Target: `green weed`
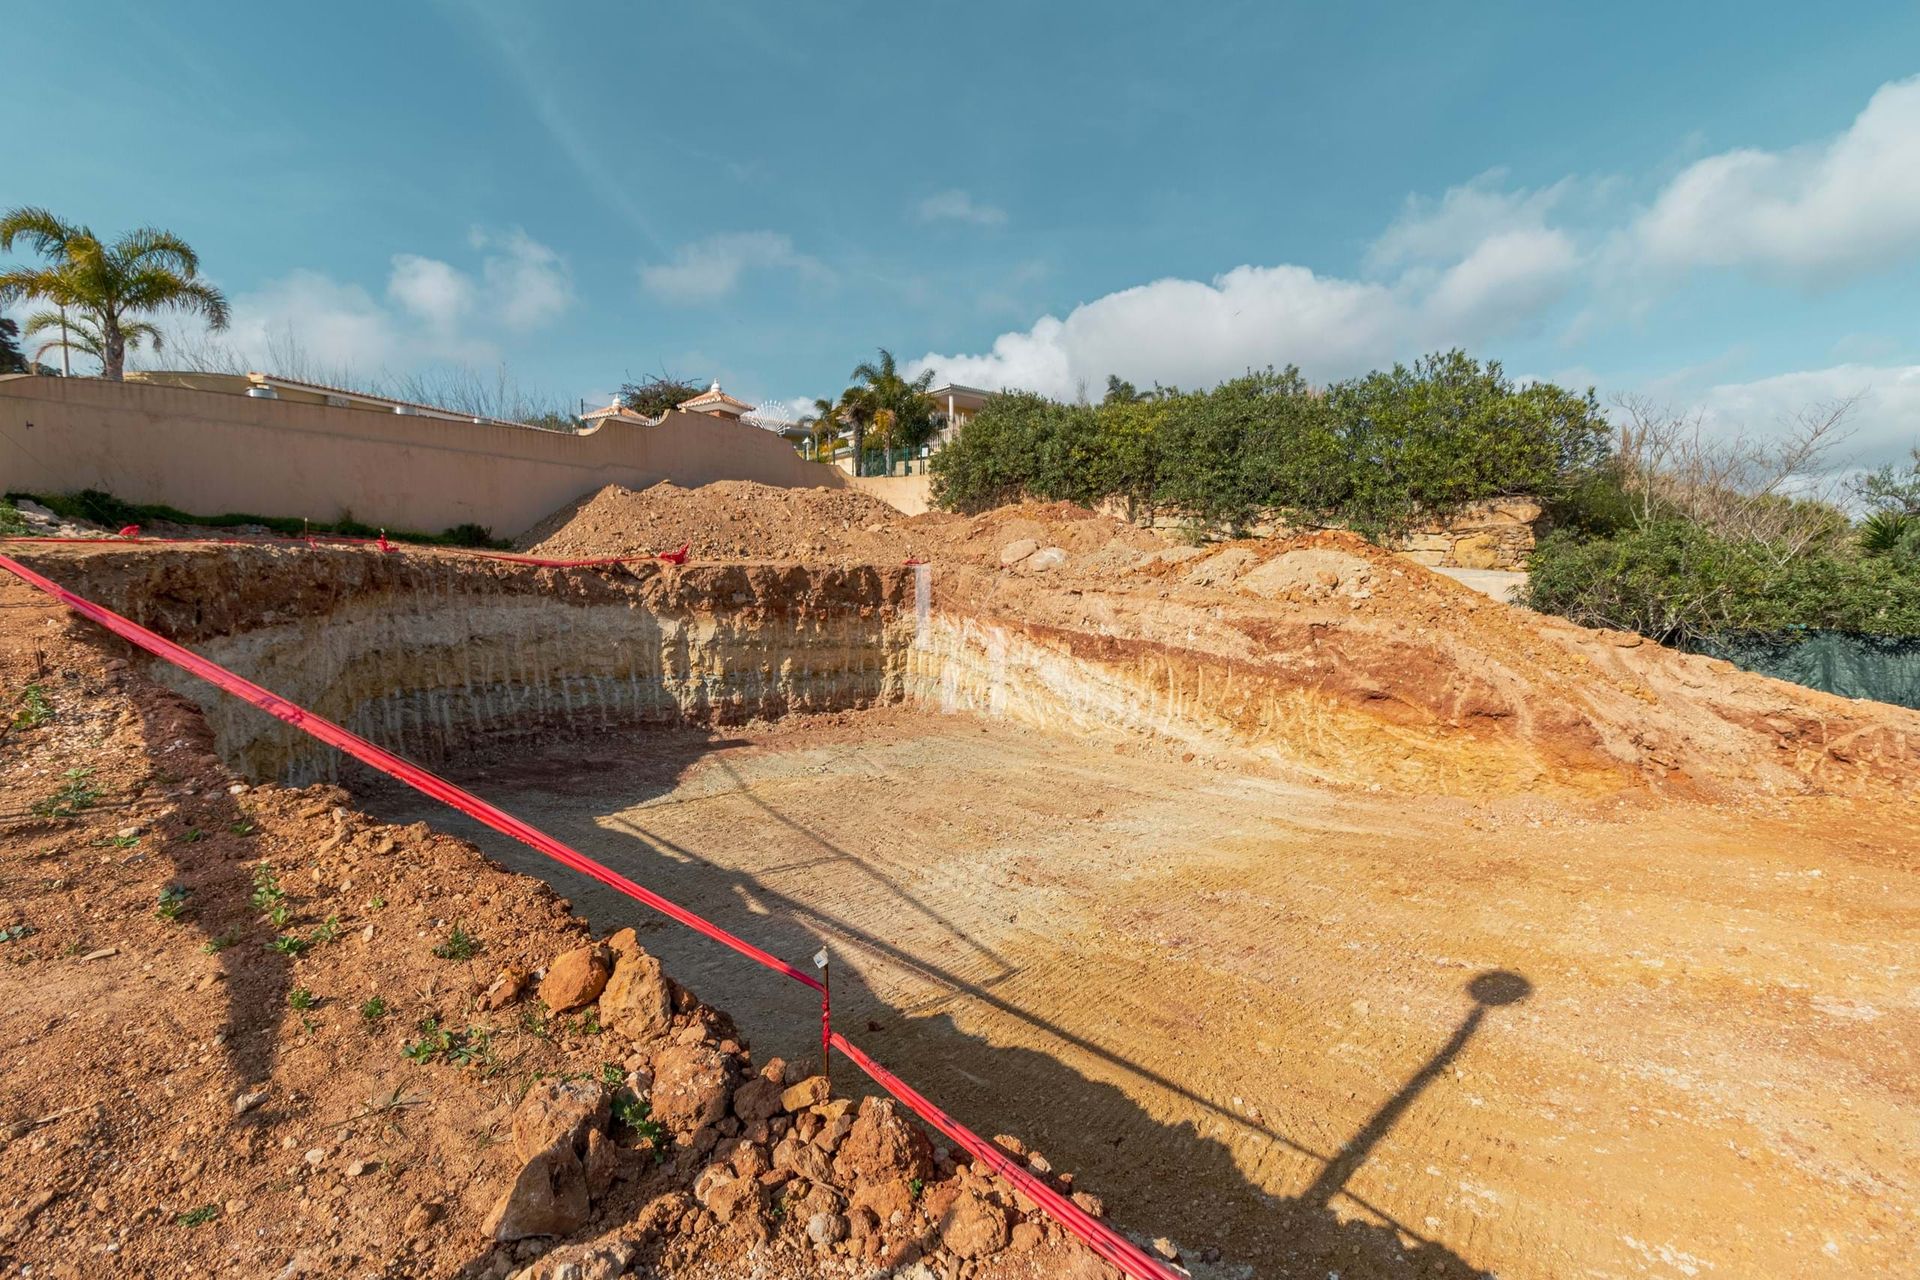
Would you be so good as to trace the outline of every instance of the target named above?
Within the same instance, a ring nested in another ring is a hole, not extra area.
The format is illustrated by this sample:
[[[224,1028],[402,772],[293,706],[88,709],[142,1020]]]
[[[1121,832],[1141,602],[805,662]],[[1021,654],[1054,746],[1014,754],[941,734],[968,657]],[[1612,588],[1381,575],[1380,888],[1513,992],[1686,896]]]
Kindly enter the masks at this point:
[[[212,1221],[220,1216],[220,1208],[215,1204],[209,1203],[179,1214],[175,1220],[178,1225],[190,1228]]]
[[[298,958],[313,946],[310,940],[289,934],[282,934],[266,944],[267,949],[291,958]]]
[[[100,791],[86,782],[93,770],[75,767],[64,774],[65,783],[51,794],[34,803],[31,808],[34,815],[43,818],[66,818],[75,816],[93,806],[101,795]]]
[[[376,995],[369,998],[359,1006],[359,1014],[363,1021],[369,1024],[376,1024],[388,1013],[388,1006],[382,997]]]
[[[53,719],[55,713],[41,686],[36,683],[28,685],[18,698],[19,704],[12,721],[14,729],[34,729]]]
[[[178,922],[184,914],[191,891],[183,886],[171,885],[161,891],[155,915],[159,919],[170,922]]]
[[[288,1003],[292,1009],[303,1012],[314,1008],[317,1002],[316,998],[310,990],[304,987],[296,987],[289,992]]]
[[[463,928],[456,925],[443,942],[434,947],[432,954],[438,958],[463,961],[471,959],[481,948],[478,939],[465,932]]]

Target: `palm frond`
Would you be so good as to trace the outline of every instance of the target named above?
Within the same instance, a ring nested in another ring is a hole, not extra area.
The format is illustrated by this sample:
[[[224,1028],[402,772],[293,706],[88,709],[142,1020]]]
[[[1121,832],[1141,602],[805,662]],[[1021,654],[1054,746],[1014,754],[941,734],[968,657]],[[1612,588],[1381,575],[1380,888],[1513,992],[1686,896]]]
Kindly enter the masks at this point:
[[[177,234],[150,226],[127,233],[114,242],[112,254],[130,269],[150,265],[171,269],[190,279],[198,273],[198,259],[193,249]]]
[[[0,216],[0,251],[11,252],[16,238],[24,238],[37,254],[50,257],[65,256],[69,242],[92,236],[86,228],[65,222],[47,209],[40,207],[17,207]]]

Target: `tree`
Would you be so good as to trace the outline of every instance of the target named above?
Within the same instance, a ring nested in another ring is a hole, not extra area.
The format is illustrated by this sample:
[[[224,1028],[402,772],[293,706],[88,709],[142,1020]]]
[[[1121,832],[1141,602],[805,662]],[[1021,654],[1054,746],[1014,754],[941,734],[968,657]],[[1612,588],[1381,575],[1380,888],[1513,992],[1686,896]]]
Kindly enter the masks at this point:
[[[857,365],[850,376],[860,384],[848,390],[842,399],[855,426],[856,469],[864,442],[865,428],[877,424],[883,411],[887,415],[883,446],[887,471],[891,470],[893,448],[897,444],[910,448],[924,442],[934,431],[938,406],[929,393],[934,375],[930,368],[911,380],[901,376],[894,356],[884,348],[878,350],[878,360]]]
[[[813,402],[813,412],[802,424],[809,426],[814,446],[814,457],[819,458],[824,450],[828,450],[839,429],[840,407],[833,400],[826,398],[815,398]]]
[[[9,318],[0,315],[0,374],[31,372],[31,367],[20,351],[17,342],[19,331],[17,324]]]
[[[48,353],[62,350],[91,357],[105,365],[105,341],[97,325],[81,313],[64,318],[57,312],[40,312],[29,318],[24,330],[24,337],[31,338],[49,335],[32,350],[32,358],[36,363],[44,361]],[[144,340],[157,352],[163,345],[163,335],[157,327],[145,321],[129,321],[123,327],[125,349],[130,352],[138,349]]]
[[[1870,511],[1895,513],[1920,517],[1920,446],[1911,450],[1911,464],[1902,468],[1889,462],[1876,471],[1857,477],[1850,487],[1853,497]]]
[[[670,376],[664,373],[642,382],[622,384],[619,395],[620,402],[627,410],[649,417],[657,417],[705,391],[705,385]]]
[[[141,328],[140,316],[163,310],[199,314],[216,330],[225,328],[230,314],[224,293],[199,278],[197,256],[186,242],[171,232],[149,227],[128,232],[110,244],[102,242],[90,228],[65,222],[44,208],[21,207],[0,216],[0,252],[12,252],[15,241],[22,239],[50,264],[43,267],[15,267],[0,272],[0,303],[39,298],[67,308],[93,323],[97,336],[104,379],[121,380],[130,333]]]

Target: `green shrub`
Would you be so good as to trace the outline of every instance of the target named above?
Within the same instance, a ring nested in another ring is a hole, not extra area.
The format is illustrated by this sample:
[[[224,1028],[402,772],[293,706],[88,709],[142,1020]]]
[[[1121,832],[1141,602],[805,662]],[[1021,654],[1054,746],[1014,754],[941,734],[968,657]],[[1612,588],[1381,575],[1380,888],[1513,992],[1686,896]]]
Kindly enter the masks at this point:
[[[1786,547],[1722,539],[1699,525],[1668,518],[1609,537],[1584,540],[1566,530],[1545,537],[1531,559],[1527,604],[1536,609],[1559,614],[1584,625],[1622,629],[1681,644],[1737,633],[1780,633],[1805,628],[1876,634],[1920,634],[1920,564],[1893,557],[1857,557],[1825,547],[1796,554]]]

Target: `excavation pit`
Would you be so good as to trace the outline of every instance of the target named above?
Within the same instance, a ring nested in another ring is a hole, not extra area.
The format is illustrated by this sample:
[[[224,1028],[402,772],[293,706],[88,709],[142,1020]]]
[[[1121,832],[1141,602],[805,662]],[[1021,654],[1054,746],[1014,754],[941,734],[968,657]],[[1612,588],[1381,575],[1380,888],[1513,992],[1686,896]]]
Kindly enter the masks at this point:
[[[1872,1202],[1914,1204],[1915,1150],[1897,1141],[1913,1030],[1899,974],[1913,935],[1914,881],[1870,808],[1815,795],[1769,811],[1628,802],[1597,809],[1573,793],[1479,798],[1375,788],[1391,768],[1333,787],[1292,765],[1363,753],[1323,717],[1318,741],[1271,714],[1234,721],[1198,695],[1180,653],[1120,651],[1110,635],[1015,626],[935,578],[924,615],[912,566],[743,565],[557,572],[435,556],[244,548],[63,556],[50,575],[258,682],[428,764],[524,819],[789,961],[833,949],[837,1024],[972,1127],[1017,1133],[1099,1191],[1120,1223],[1273,1275],[1560,1274],[1582,1267],[1632,1269],[1652,1250],[1754,1274],[1810,1273],[1805,1242]],[[810,1053],[818,1015],[806,992],[397,786],[345,769],[300,734],[183,677],[147,668],[203,708],[225,759],[254,780],[338,780],[374,816],[467,834],[503,864],[547,879],[602,930],[633,924],[675,976],[733,1015],[761,1053]],[[1902,1233],[1892,1227],[1834,1243],[1868,1272]],[[1409,758],[1436,751],[1400,719]]]

